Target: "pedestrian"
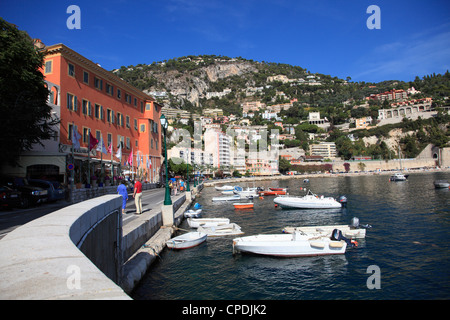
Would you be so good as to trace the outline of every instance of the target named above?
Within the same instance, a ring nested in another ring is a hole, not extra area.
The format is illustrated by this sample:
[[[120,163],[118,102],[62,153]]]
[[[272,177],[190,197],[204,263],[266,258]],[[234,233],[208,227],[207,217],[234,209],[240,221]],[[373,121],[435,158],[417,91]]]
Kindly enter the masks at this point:
[[[136,214],[142,214],[142,185],[139,179],[135,180],[133,197],[135,200],[136,210]]]
[[[180,191],[184,191],[185,189],[184,185],[185,185],[183,180],[181,178],[180,180]]]
[[[126,186],[122,183],[118,186],[117,190],[118,194],[122,196],[123,200],[122,205],[122,214],[126,213],[125,212],[126,203],[128,199],[128,194]]]

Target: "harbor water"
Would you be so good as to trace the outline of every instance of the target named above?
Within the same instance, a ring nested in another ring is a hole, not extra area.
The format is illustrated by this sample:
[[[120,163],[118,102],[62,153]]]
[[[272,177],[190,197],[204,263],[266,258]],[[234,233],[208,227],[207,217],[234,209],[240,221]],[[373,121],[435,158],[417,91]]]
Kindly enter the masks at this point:
[[[406,182],[389,182],[389,175],[375,175],[347,177],[312,177],[307,185],[302,179],[263,181],[255,185],[251,182],[239,184],[243,186],[288,187],[290,195],[304,195],[304,186],[319,195],[338,197],[345,194],[348,199],[347,208],[335,210],[285,210],[274,207],[273,197],[268,196],[254,200],[254,209],[236,210],[231,203],[212,203],[211,198],[221,194],[212,187],[205,187],[196,201],[203,206],[203,217],[225,217],[240,225],[246,235],[280,233],[285,226],[315,226],[337,224],[349,224],[353,217],[358,217],[361,224],[371,224],[366,236],[355,249],[348,249],[345,255],[287,258],[267,257],[232,253],[232,237],[210,238],[199,246],[183,251],[164,250],[131,296],[140,300],[257,300],[262,299],[279,300],[398,299],[402,300],[421,299],[450,299],[450,189],[434,189],[433,181],[440,179],[450,180],[450,173],[412,173]],[[186,220],[178,227],[189,230]]]

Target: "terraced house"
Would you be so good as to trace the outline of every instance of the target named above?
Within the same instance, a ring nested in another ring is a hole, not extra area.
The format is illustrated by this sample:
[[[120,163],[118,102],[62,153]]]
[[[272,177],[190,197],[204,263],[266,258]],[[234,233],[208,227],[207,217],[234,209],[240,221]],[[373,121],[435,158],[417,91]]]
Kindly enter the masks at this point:
[[[133,165],[140,164],[147,180],[158,181],[161,162],[161,135],[160,124],[161,106],[157,104],[153,98],[125,82],[115,75],[63,44],[58,44],[46,47],[41,44],[45,56],[42,70],[50,93],[49,102],[53,109],[52,115],[60,119],[60,123],[56,129],[58,135],[53,141],[44,141],[44,147],[37,146],[30,152],[24,153],[20,159],[21,167],[13,169],[17,175],[38,178],[45,178],[67,182],[70,175],[67,168],[71,158],[74,131],[80,135],[80,148],[74,148],[75,166],[75,180],[84,180],[82,169],[87,165],[89,139],[90,133],[98,140],[102,139],[107,150],[111,145],[112,153],[101,153],[93,149],[90,153],[93,174],[99,171],[100,159],[106,166],[106,174],[111,176],[111,169],[118,168],[119,163],[123,165],[133,151]],[[122,145],[122,158],[115,157],[119,145]],[[135,157],[139,150],[139,158]],[[117,169],[113,171],[117,174]]]

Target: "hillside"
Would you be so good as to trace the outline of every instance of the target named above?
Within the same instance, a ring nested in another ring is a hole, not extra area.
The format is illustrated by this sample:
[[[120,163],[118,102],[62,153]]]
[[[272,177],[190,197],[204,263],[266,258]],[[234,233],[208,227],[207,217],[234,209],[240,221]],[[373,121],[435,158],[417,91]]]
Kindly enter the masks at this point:
[[[145,92],[149,93],[166,106],[183,109],[200,115],[205,108],[218,108],[223,110],[225,115],[233,114],[242,117],[242,103],[249,101],[259,101],[267,106],[279,104],[292,105],[289,109],[280,111],[284,123],[298,125],[301,120],[306,120],[309,112],[318,110],[322,118],[327,118],[332,124],[331,128],[349,121],[351,117],[371,116],[374,120],[378,118],[378,110],[390,105],[372,100],[366,103],[365,97],[394,89],[407,89],[413,87],[420,91],[414,98],[432,97],[434,107],[448,105],[447,99],[450,95],[450,73],[428,75],[410,82],[392,80],[378,83],[352,82],[349,76],[346,80],[323,74],[313,73],[301,67],[278,63],[260,62],[238,58],[210,55],[204,56],[189,56],[134,66],[122,67],[113,71],[119,76]],[[407,122],[364,130],[353,131],[353,135],[357,140],[352,142],[344,133],[337,130],[330,131],[327,140],[336,142],[339,154],[347,159],[354,155],[371,155],[375,157],[389,158],[396,149],[393,144],[399,141],[405,154],[414,158],[429,142],[443,147],[449,140],[448,117],[414,123]],[[306,151],[310,143],[304,131],[309,132],[307,128],[296,128],[295,140],[283,142],[288,146],[302,146]],[[271,123],[256,115],[252,120],[253,124]]]
[[[153,95],[167,106],[183,109],[200,114],[204,108],[222,108],[225,115],[231,114],[242,115],[241,103],[248,101],[260,101],[268,106],[278,104],[292,102],[294,108],[283,114],[297,123],[298,118],[305,119],[309,111],[320,111],[323,116],[328,118],[333,125],[342,124],[350,117],[369,115],[376,119],[381,104],[371,104],[370,108],[353,111],[354,107],[363,103],[363,99],[370,95],[394,89],[406,89],[412,86],[423,91],[422,95],[431,96],[435,99],[450,96],[450,74],[425,76],[422,80],[418,77],[412,82],[394,81],[386,81],[378,83],[352,82],[349,76],[346,80],[323,74],[313,73],[301,67],[278,63],[260,62],[245,59],[211,55],[189,56],[134,66],[122,67],[113,71],[122,78],[142,90]]]

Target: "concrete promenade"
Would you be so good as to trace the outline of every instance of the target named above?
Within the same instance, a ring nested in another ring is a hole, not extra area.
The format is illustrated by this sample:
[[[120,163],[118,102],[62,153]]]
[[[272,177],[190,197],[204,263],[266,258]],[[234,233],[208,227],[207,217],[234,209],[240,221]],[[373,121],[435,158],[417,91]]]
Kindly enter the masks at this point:
[[[174,232],[174,227],[162,228],[161,206],[164,189],[143,191],[143,215],[134,215],[134,201],[131,196],[126,208],[127,215],[121,213],[121,197],[117,195],[106,195],[68,206],[17,228],[0,240],[0,299],[16,300],[69,299],[131,299],[128,295],[145,274],[149,266],[164,248],[166,242]],[[191,203],[185,192],[172,197],[174,209],[175,225],[180,224],[184,212]]]

